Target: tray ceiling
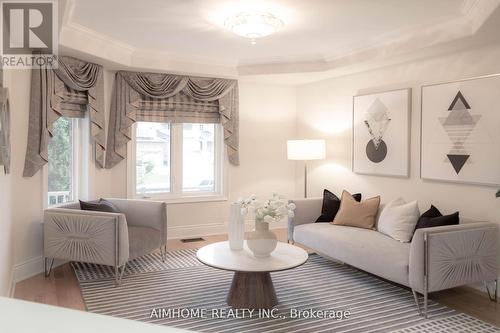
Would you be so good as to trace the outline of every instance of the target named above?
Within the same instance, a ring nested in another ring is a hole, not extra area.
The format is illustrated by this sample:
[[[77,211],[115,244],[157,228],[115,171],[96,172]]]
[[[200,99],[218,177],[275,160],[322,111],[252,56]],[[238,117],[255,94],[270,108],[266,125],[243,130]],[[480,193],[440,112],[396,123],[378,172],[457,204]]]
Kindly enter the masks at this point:
[[[206,65],[225,70],[228,75],[245,75],[302,72],[320,72],[361,61],[368,56],[395,55],[410,53],[414,50],[446,43],[473,35],[496,9],[500,1],[496,0],[317,0],[234,1],[214,0],[148,0],[134,1],[112,0],[67,0],[65,4],[61,30],[61,42],[63,49],[84,51],[92,41],[110,61],[138,67],[147,67],[164,63]],[[258,40],[256,45],[250,44],[249,40],[235,35],[223,28],[224,18],[243,10],[266,10],[281,18],[285,23],[284,28],[273,35]]]

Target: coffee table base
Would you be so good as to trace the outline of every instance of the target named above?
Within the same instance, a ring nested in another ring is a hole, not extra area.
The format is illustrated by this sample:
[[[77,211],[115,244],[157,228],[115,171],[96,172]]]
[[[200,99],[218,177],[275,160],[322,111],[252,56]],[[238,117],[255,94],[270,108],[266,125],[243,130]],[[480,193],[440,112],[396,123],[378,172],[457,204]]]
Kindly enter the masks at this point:
[[[243,309],[243,308],[254,309],[269,309],[278,304],[278,301],[270,274],[269,272],[235,272],[232,281],[231,287],[227,299],[227,303],[234,308]]]

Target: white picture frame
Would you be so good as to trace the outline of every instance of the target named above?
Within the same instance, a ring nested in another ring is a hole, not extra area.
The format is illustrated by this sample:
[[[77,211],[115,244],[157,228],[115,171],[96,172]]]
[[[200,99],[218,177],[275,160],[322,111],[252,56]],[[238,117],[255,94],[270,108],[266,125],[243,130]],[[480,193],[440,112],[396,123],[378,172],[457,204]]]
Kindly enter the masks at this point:
[[[422,100],[421,111],[421,160],[420,177],[425,180],[440,181],[467,184],[493,186],[500,186],[500,101],[499,97],[500,87],[500,74],[484,76],[422,86],[421,91]]]
[[[412,96],[410,87],[389,91],[353,96],[353,131],[352,154],[352,171],[358,174],[363,174],[408,178],[410,174],[410,148],[411,114]]]

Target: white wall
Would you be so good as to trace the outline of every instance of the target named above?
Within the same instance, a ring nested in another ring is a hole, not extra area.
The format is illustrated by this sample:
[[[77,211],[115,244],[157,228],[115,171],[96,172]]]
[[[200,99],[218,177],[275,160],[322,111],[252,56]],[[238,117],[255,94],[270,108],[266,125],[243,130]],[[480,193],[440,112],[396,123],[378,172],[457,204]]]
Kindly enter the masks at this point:
[[[312,163],[309,179],[311,196],[320,196],[324,187],[340,194],[343,189],[362,193],[366,197],[380,194],[384,202],[401,196],[408,200],[418,200],[422,211],[427,209],[432,202],[444,213],[460,211],[461,216],[500,222],[500,199],[494,199],[497,188],[444,183],[432,181],[424,181],[419,178],[420,124],[420,87],[425,84],[447,81],[496,73],[500,73],[500,45],[454,54],[347,76],[299,86],[297,92],[298,133],[300,137],[321,138],[327,139],[327,160]],[[411,86],[413,95],[411,126],[411,175],[409,179],[357,175],[351,172],[351,151],[352,99],[354,95]],[[302,185],[301,173],[297,169],[297,189]]]
[[[42,233],[41,220],[43,207],[42,186],[42,176],[40,172],[30,178],[22,178],[26,148],[28,125],[30,85],[30,70],[10,70],[11,80],[10,96],[11,118],[11,144],[12,148],[11,167],[12,196],[11,203],[13,227],[14,259],[16,274],[16,280],[25,276],[26,272],[36,266],[41,268],[42,243]]]
[[[239,82],[240,108],[240,167],[234,167],[227,163],[229,201],[195,203],[169,204],[167,213],[169,238],[192,237],[225,232],[229,216],[229,204],[240,196],[244,197],[253,194],[261,196],[268,196],[274,191],[287,196],[293,196],[295,189],[295,183],[294,164],[286,160],[286,140],[295,136],[296,131],[295,98],[295,87],[275,85]],[[126,197],[126,161],[121,161],[113,170],[100,170],[96,172],[96,197],[105,196]]]
[[[169,205],[168,212],[169,237],[185,237],[224,232],[228,217],[229,203],[240,196],[247,196],[254,193],[258,195],[269,195],[273,190],[289,196],[293,195],[295,188],[294,164],[286,160],[286,139],[293,137],[296,131],[295,114],[295,88],[288,86],[268,85],[240,82],[240,154],[241,165],[237,167],[229,166],[228,172],[229,184],[229,201]],[[42,173],[40,172],[30,178],[22,178],[27,138],[29,99],[30,72],[23,70],[12,70],[11,108],[12,112],[12,172],[11,181],[13,185],[11,204],[14,230],[13,241],[14,245],[16,280],[22,280],[42,270],[42,248],[43,244],[41,223],[43,207],[42,186]],[[126,160],[110,170],[98,169],[90,166],[89,189],[93,197],[126,197]],[[105,70],[105,106],[107,115],[109,109],[114,72]],[[8,243],[0,240],[0,247]],[[0,175],[0,182],[4,181]]]
[[[2,165],[0,172],[0,296],[9,296],[10,290],[12,284],[13,262],[12,230],[11,207],[11,177],[4,174]]]
[[[8,296],[11,292],[13,273],[13,246],[12,235],[13,233],[11,213],[12,214],[11,204],[12,190],[11,174],[5,174],[3,166],[0,166],[0,296]],[[11,86],[9,73],[5,73],[4,82],[4,86],[9,87]]]
[[[208,229],[203,225],[214,224],[213,232],[226,231],[223,225],[228,223],[229,203],[240,197],[244,197],[253,194],[263,197],[268,196],[274,191],[289,197],[294,195],[295,183],[294,164],[286,159],[286,140],[294,137],[296,132],[295,97],[295,88],[286,86],[268,85],[240,82],[239,86],[240,104],[240,167],[229,166],[228,174],[229,182],[229,201],[214,203],[205,203],[170,205],[167,213],[168,223],[173,235],[183,236],[183,228],[190,225],[198,225],[199,235],[207,234]]]
[[[0,296],[8,296],[10,291],[12,275],[13,265],[12,233],[11,204],[11,179],[10,175],[5,175],[3,169],[3,165],[0,168]]]

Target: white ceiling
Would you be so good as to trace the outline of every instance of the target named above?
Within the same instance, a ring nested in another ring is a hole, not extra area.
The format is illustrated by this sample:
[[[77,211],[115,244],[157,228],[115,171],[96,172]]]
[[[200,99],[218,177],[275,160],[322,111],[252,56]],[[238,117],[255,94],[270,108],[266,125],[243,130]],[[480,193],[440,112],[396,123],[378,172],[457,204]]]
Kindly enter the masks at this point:
[[[162,63],[207,65],[227,69],[227,75],[243,75],[326,71],[344,65],[362,61],[370,54],[389,56],[410,53],[414,50],[445,43],[474,35],[499,5],[500,0],[277,0],[271,1],[183,0],[67,0],[61,33],[61,45],[70,49],[88,49],[89,43],[96,40],[102,47],[96,47],[96,52],[103,48],[107,48],[105,56],[116,62],[141,67],[148,67]],[[279,17],[285,22],[285,27],[274,35],[258,40],[256,45],[251,45],[248,40],[223,29],[223,22],[226,17],[242,10],[267,10]]]

